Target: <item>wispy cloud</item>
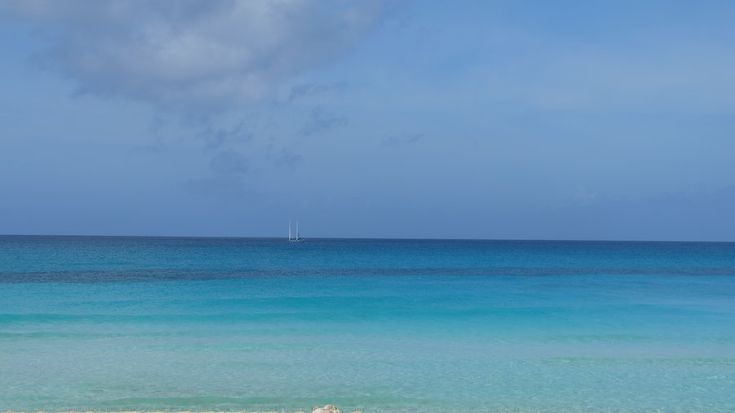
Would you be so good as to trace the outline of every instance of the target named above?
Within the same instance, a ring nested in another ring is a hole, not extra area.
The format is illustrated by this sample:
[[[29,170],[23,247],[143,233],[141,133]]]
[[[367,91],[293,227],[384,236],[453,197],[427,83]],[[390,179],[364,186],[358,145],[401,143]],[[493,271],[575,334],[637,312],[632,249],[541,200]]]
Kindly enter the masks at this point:
[[[203,126],[198,135],[205,143],[206,149],[217,149],[228,146],[245,143],[253,138],[253,133],[247,129],[245,122],[241,121],[232,127],[217,127],[207,119],[202,122]]]
[[[313,83],[304,83],[292,86],[289,94],[288,101],[291,102],[300,98],[313,95],[318,95],[342,91],[347,88],[347,82],[319,83]]]
[[[217,173],[223,175],[237,175],[246,174],[249,170],[249,163],[245,156],[239,152],[231,149],[226,149],[217,153],[210,161],[210,167]]]
[[[386,138],[382,141],[383,145],[392,146],[417,143],[424,138],[424,133],[409,133],[407,134],[402,134],[390,136]]]
[[[269,157],[275,165],[292,167],[294,166],[303,160],[303,156],[297,153],[295,153],[285,148],[283,148],[269,155]]]
[[[327,112],[323,107],[317,106],[312,111],[306,124],[301,129],[301,134],[306,136],[324,132],[347,125],[348,121],[347,117],[332,114]]]

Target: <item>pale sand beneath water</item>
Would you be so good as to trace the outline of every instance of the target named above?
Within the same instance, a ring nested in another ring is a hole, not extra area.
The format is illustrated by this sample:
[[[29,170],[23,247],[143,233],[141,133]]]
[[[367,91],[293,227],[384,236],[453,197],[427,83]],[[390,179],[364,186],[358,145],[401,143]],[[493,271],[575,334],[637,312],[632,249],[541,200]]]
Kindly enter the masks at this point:
[[[55,412],[58,413],[284,413],[285,411],[281,410],[279,411],[215,411],[178,411],[174,412],[168,411],[94,411],[69,411]],[[322,407],[314,407],[310,413],[343,413],[340,409],[333,405],[326,405]],[[39,411],[33,412],[11,411],[9,410],[2,413],[51,413],[53,412]],[[298,410],[290,413],[307,413],[306,411]],[[350,412],[353,413],[362,413],[361,411],[357,410]]]

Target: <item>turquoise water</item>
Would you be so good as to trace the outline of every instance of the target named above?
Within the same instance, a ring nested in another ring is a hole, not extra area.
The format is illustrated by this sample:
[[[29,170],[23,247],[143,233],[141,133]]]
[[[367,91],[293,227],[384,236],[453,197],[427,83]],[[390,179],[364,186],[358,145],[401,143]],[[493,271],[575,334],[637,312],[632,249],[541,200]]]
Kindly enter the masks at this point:
[[[297,410],[328,403],[366,412],[735,412],[735,244],[364,240],[309,240],[301,244],[265,239],[106,238],[100,237],[0,237],[0,410]]]

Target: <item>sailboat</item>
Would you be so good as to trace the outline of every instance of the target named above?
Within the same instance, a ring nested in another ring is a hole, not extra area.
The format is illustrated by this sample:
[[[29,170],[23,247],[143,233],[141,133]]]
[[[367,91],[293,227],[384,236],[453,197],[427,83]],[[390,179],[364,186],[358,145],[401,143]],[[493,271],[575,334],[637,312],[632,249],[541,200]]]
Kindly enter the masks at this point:
[[[291,221],[289,221],[289,230],[288,241],[291,242],[303,242],[304,240],[301,236],[300,238],[299,229],[299,225],[297,220],[296,225],[296,231],[295,238],[292,234]]]

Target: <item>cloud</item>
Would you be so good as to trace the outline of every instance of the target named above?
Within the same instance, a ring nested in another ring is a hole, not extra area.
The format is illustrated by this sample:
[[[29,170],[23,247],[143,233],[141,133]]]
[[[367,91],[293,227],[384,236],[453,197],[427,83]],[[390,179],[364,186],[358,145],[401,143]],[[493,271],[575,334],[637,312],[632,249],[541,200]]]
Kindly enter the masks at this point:
[[[235,144],[240,144],[248,141],[253,138],[253,133],[247,130],[244,122],[239,122],[231,128],[221,127],[215,127],[210,120],[205,118],[204,120],[200,121],[201,125],[201,129],[197,136],[204,141],[206,149],[216,149]]]
[[[318,106],[313,109],[307,122],[301,129],[301,134],[307,136],[322,132],[325,132],[338,127],[347,126],[348,120],[346,117],[334,115],[327,112],[320,106]]]
[[[292,167],[294,166],[303,160],[303,156],[297,153],[292,152],[284,148],[273,154],[269,156],[276,165],[281,166],[285,166]]]
[[[217,153],[210,161],[210,167],[217,173],[221,175],[237,175],[246,174],[249,170],[249,164],[247,159],[240,153],[231,149],[226,149]]]
[[[255,101],[270,96],[295,75],[319,65],[345,51],[371,27],[381,14],[380,3],[330,0],[162,0],[151,2],[132,0],[9,0],[0,5],[0,13],[15,20],[30,23],[46,34],[49,47],[37,56],[43,65],[66,75],[76,82],[81,93],[128,98],[170,109],[218,110],[238,103]],[[316,91],[317,87],[306,87],[291,93],[301,94]]]
[[[290,91],[288,101],[291,102],[300,98],[313,95],[319,95],[334,92],[339,92],[347,88],[347,82],[334,82],[332,83],[306,83],[293,86]]]
[[[383,145],[389,146],[393,146],[405,144],[410,144],[418,142],[424,138],[424,133],[411,133],[409,134],[395,135],[387,138],[382,141]]]

